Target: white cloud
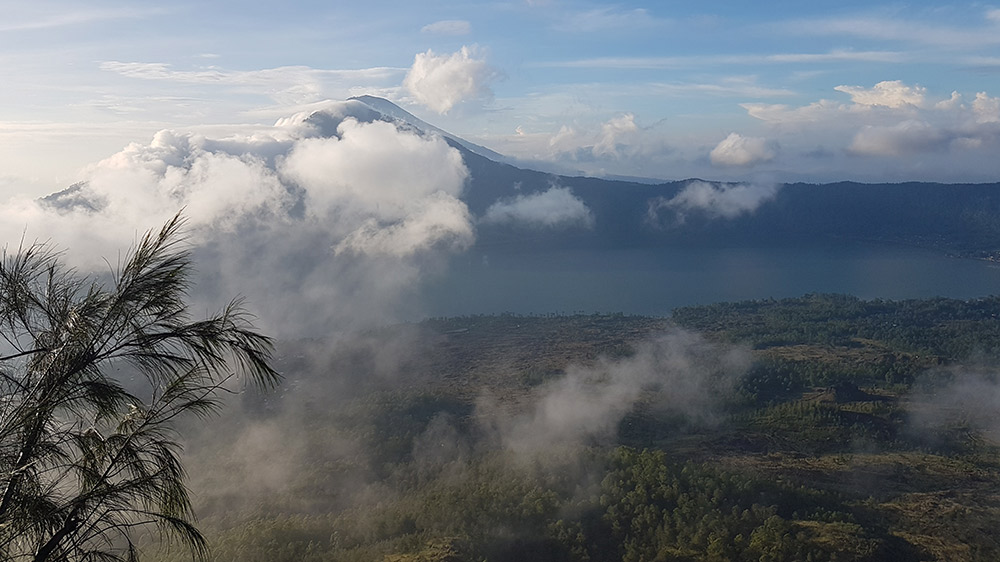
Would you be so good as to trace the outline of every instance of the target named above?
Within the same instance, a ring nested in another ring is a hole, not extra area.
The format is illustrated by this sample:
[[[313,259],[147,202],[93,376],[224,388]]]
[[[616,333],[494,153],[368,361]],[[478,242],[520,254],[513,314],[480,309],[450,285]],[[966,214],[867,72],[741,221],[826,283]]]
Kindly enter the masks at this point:
[[[766,138],[752,137],[745,137],[735,132],[730,134],[717,145],[710,153],[711,162],[716,165],[729,166],[751,166],[772,160],[776,155],[773,145]]]
[[[424,138],[414,133],[401,133],[393,124],[385,122],[362,123],[349,118],[338,124],[336,130],[340,137],[304,139],[296,143],[279,168],[282,174],[307,190],[307,211],[318,218],[326,216],[333,210],[346,210],[386,221],[400,220],[412,213],[422,200],[438,192],[456,199],[460,195],[468,175],[460,154],[439,137]]]
[[[183,207],[191,226],[229,229],[243,217],[259,213],[279,211],[288,204],[288,193],[274,172],[266,167],[262,158],[252,153],[234,154],[206,149],[206,138],[164,130],[157,133],[149,145],[132,144],[120,152],[88,168],[85,172],[87,183],[81,190],[81,196],[93,202],[97,208],[96,214],[73,209],[60,217],[69,222],[103,224],[101,229],[87,236],[103,253],[134,237],[134,233],[164,221]],[[58,231],[60,220],[56,220],[52,226]],[[76,248],[81,254],[86,252],[83,248]]]
[[[459,251],[467,249],[475,239],[470,213],[463,202],[440,191],[416,201],[411,212],[395,222],[384,223],[375,218],[369,218],[334,247],[336,254],[347,253],[404,257],[436,247]]]
[[[882,106],[892,108],[901,108],[909,106],[919,107],[923,106],[926,89],[919,86],[909,86],[898,80],[878,82],[871,90],[860,86],[853,86],[841,85],[833,89],[849,94],[855,104],[866,106]]]
[[[953,91],[949,99],[937,101],[934,105],[935,109],[947,111],[952,110],[961,109],[962,96],[958,91]]]
[[[975,115],[977,123],[995,123],[1000,122],[1000,98],[988,96],[985,92],[978,92],[972,104],[972,110]]]
[[[618,117],[613,118],[602,125],[599,139],[592,149],[595,156],[618,156],[619,152],[619,142],[633,135],[639,130],[635,122],[633,114],[629,113]]]
[[[954,172],[960,157],[974,168],[976,181],[986,181],[994,173],[986,171],[990,166],[976,165],[990,149],[1000,147],[1000,99],[983,92],[977,92],[971,103],[966,103],[962,93],[953,90],[947,97],[931,98],[924,87],[911,86],[897,80],[880,82],[871,88],[856,86],[840,86],[835,89],[851,96],[851,104],[822,100],[798,107],[773,104],[742,104],[748,114],[769,124],[774,135],[799,135],[784,145],[791,146],[822,136],[822,143],[826,148],[840,146],[842,151],[826,152],[835,156],[831,163],[839,160],[836,156],[871,156],[895,159],[901,172],[908,163],[911,174],[919,166],[925,169],[940,168]],[[952,160],[932,162],[926,158],[931,154],[947,155]],[[853,169],[850,163],[840,161],[841,175],[844,169]],[[919,163],[911,160],[918,157],[922,159]]]
[[[534,458],[565,447],[574,448],[613,437],[622,419],[642,401],[651,407],[683,416],[695,423],[710,423],[718,413],[718,408],[738,375],[749,366],[750,355],[746,349],[715,344],[694,333],[676,330],[640,345],[633,356],[618,360],[602,358],[593,366],[569,365],[564,376],[535,389],[522,412],[512,415],[486,397],[480,399],[477,408],[480,419],[490,425],[504,447],[513,452]]]
[[[298,142],[283,161],[280,170],[282,174],[307,190],[306,212],[321,221],[335,215],[352,230],[335,247],[337,252],[408,255],[443,243],[463,250],[474,238],[468,209],[458,199],[468,175],[460,154],[439,137],[424,138],[414,133],[402,133],[392,124],[384,122],[364,123],[348,118],[336,126],[339,137],[306,139]]]
[[[741,215],[753,213],[763,204],[776,196],[779,188],[773,184],[730,184],[712,183],[696,180],[689,183],[678,193],[671,198],[658,197],[649,202],[648,217],[653,224],[662,224],[660,213],[665,210],[673,211],[675,222],[684,223],[687,215],[693,213],[702,213],[711,218],[720,218],[731,219]]]
[[[510,200],[496,202],[488,208],[482,219],[485,224],[510,224],[534,227],[554,228],[577,227],[591,228],[594,223],[593,214],[583,201],[576,197],[569,188],[553,186],[546,191],[528,195],[520,195]]]
[[[157,133],[150,144],[134,144],[85,170],[86,183],[43,201],[21,198],[0,204],[0,237],[7,240],[49,240],[58,247],[71,249],[66,258],[84,270],[107,268],[102,257],[112,260],[138,233],[157,227],[183,208],[197,262],[199,297],[211,303],[238,293],[247,296],[266,329],[291,336],[396,319],[407,312],[407,295],[423,276],[438,269],[441,254],[464,250],[475,239],[474,225],[468,209],[459,198],[468,175],[460,154],[440,138],[402,130],[366,112],[359,102],[330,104],[326,110],[282,120],[278,126],[220,139],[166,130]]]
[[[463,20],[442,20],[424,26],[420,31],[424,33],[446,35],[466,35],[471,33],[471,26],[470,22]]]
[[[557,152],[564,152],[570,150],[574,150],[580,146],[580,135],[574,128],[567,125],[562,125],[558,131],[548,139],[548,146]],[[518,136],[524,136],[523,133]]]
[[[415,55],[414,63],[402,83],[407,90],[418,102],[439,113],[444,114],[461,102],[476,99],[491,99],[493,95],[489,85],[500,76],[475,49],[463,46],[460,50],[449,55],[437,55],[431,50]]]
[[[866,126],[856,134],[849,148],[851,152],[865,155],[896,156],[931,151],[947,147],[950,140],[949,135],[944,131],[925,122],[916,120],[907,120],[892,126]]]
[[[319,101],[331,97],[341,97],[350,86],[364,85],[374,87],[398,80],[405,70],[401,68],[385,67],[345,70],[318,69],[306,66],[286,66],[247,71],[231,70],[212,66],[188,70],[176,70],[170,64],[157,62],[135,62],[105,61],[100,64],[100,70],[116,73],[130,78],[234,89],[255,95],[264,94],[285,106]]]
[[[922,112],[933,109],[956,112],[964,111],[961,94],[953,91],[949,99],[928,103],[926,88],[919,86],[910,86],[898,80],[879,82],[872,87],[840,85],[833,89],[848,94],[851,98],[851,103],[842,103],[824,99],[803,106],[795,107],[783,104],[747,103],[739,104],[753,117],[774,124],[797,124],[822,123],[836,128],[871,124],[875,121],[883,121],[877,124],[891,124],[902,119],[911,119]]]

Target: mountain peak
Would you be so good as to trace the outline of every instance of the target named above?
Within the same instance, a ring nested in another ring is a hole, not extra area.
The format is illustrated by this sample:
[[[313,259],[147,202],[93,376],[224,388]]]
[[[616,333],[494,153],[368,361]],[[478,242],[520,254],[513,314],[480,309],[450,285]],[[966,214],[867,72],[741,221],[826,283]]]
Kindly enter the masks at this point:
[[[356,101],[362,103],[385,116],[408,124],[413,127],[425,132],[434,132],[450,140],[471,152],[497,162],[507,163],[509,158],[488,148],[470,142],[424,121],[405,110],[387,99],[370,95],[362,95],[348,98],[348,101]]]

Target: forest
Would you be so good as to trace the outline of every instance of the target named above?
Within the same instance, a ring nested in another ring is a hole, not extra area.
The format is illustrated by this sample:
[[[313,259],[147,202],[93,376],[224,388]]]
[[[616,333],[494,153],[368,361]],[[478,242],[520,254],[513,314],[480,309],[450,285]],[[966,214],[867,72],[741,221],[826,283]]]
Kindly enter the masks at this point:
[[[669,319],[619,315],[526,316],[502,315],[439,318],[383,328],[348,338],[277,342],[276,365],[285,382],[273,392],[248,389],[234,397],[221,417],[182,426],[191,494],[213,560],[226,561],[588,561],[997,560],[1000,548],[995,529],[1000,517],[1000,417],[996,365],[1000,343],[1000,298],[867,301],[848,296],[815,294],[789,299],[725,303],[676,309]],[[163,562],[191,558],[184,546],[162,542],[153,533],[144,552]]]

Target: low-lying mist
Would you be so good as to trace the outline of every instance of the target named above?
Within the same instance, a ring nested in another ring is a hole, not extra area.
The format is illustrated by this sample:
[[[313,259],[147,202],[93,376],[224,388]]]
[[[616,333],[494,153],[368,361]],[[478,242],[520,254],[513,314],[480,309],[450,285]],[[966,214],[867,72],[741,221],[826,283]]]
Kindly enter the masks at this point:
[[[325,339],[288,341],[279,345],[279,367],[287,379],[275,393],[237,395],[219,423],[186,428],[192,486],[203,505],[272,508],[326,512],[357,501],[377,501],[380,484],[404,463],[413,463],[422,478],[447,473],[459,479],[474,457],[495,456],[512,468],[544,467],[558,471],[580,465],[594,447],[609,447],[618,442],[620,427],[628,414],[641,410],[676,419],[678,432],[719,423],[736,381],[751,363],[748,348],[710,342],[697,334],[678,328],[642,336],[621,355],[590,357],[572,349],[537,380],[497,356],[497,364],[488,366],[493,380],[479,386],[470,374],[479,358],[441,359],[468,334],[442,334],[423,324],[403,325]],[[327,469],[324,499],[302,490],[304,476]],[[566,352],[566,346],[558,343],[539,354]]]

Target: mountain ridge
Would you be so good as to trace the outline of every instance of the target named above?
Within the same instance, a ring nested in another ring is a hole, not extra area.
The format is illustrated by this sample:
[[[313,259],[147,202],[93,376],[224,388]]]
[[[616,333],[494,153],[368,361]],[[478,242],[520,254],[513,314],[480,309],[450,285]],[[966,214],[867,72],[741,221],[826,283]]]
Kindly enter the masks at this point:
[[[460,197],[476,221],[476,245],[518,251],[567,248],[652,247],[663,245],[836,244],[848,240],[871,240],[930,248],[958,256],[1000,260],[1000,184],[944,184],[933,182],[904,182],[872,184],[848,181],[829,183],[789,183],[717,182],[695,178],[655,183],[549,173],[516,166],[505,155],[465,140],[422,120],[386,99],[366,95],[352,98],[345,104],[315,111],[295,122],[310,126],[313,135],[336,136],[340,122],[350,117],[365,122],[380,120],[442,138],[460,153],[470,176]],[[100,210],[100,199],[88,199],[83,182],[38,199],[42,205],[62,211],[94,212]]]
[[[590,229],[572,228],[560,231],[527,225],[479,226],[479,245],[517,239],[515,231],[530,232],[533,247],[621,246],[766,244],[833,243],[847,239],[877,241],[925,247],[963,257],[1000,260],[1000,217],[1000,183],[943,183],[914,181],[886,183],[851,182],[755,184],[751,182],[719,182],[697,178],[651,183],[584,176],[568,176],[522,168],[468,147],[465,141],[407,113],[388,100],[367,96],[358,98],[377,111],[386,110],[415,127],[425,124],[460,150],[473,178],[463,198],[473,213],[482,216],[496,203],[540,194],[557,186],[568,189],[593,212],[596,219]],[[774,194],[727,215],[723,207],[756,187],[763,195]],[[697,196],[685,201],[683,192],[693,186],[704,186],[700,194],[710,201],[699,206]]]
[[[402,120],[425,132],[434,132],[457,143],[469,151],[498,162],[509,162],[510,158],[486,147],[473,143],[426,122],[399,107],[399,106],[384,98],[368,95],[349,97],[348,100],[356,100],[387,116]]]

